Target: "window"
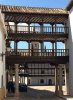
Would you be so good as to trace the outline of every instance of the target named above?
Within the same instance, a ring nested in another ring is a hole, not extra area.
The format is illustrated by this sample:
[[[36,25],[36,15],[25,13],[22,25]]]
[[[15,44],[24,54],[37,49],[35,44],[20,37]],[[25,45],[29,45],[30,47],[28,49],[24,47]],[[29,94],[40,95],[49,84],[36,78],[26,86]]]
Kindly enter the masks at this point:
[[[40,83],[44,83],[44,79],[42,79],[41,78]]]
[[[44,74],[45,73],[44,70],[41,70],[41,74]]]

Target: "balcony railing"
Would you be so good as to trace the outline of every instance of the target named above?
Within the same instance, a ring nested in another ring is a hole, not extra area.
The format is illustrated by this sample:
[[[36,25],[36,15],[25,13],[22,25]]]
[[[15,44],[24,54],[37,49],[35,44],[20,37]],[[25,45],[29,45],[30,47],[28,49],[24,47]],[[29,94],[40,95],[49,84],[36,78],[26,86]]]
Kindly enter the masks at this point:
[[[69,50],[67,49],[45,49],[47,50],[43,49],[44,50],[38,49],[33,50],[35,49],[16,49],[18,50],[11,49],[11,50],[6,52],[7,56],[13,55],[11,56],[15,55],[27,57],[28,56],[38,56],[39,57],[44,56],[42,57],[48,56],[46,57],[51,56],[49,57],[54,56],[69,56]]]
[[[16,29],[14,25],[6,25],[7,32],[10,33],[33,33],[38,34],[42,33],[43,34],[54,34],[52,33],[59,34],[57,33],[62,34],[68,34],[69,32],[69,31],[68,27],[57,26],[57,27],[46,26],[40,27],[42,26],[29,26],[31,27],[25,26],[19,26],[18,24],[17,29]]]

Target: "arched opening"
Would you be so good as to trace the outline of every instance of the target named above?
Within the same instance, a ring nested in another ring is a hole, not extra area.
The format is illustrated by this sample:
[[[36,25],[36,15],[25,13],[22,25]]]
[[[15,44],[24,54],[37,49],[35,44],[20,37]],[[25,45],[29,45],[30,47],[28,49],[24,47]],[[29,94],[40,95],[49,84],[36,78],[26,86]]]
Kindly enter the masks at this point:
[[[28,43],[25,41],[22,41],[18,42],[18,49],[28,49]]]

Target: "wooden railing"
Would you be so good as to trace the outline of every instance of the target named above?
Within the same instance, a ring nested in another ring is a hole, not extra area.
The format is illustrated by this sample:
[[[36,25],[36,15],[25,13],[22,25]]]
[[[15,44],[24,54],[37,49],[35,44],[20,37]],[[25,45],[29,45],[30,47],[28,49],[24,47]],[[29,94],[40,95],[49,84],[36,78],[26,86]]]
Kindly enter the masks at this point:
[[[47,50],[43,49],[44,50],[38,49],[33,50],[35,49],[16,49],[18,50],[11,49],[11,50],[6,52],[7,56],[13,55],[24,56],[45,56],[43,57],[48,56],[69,56],[69,50],[67,49],[45,49]]]
[[[40,27],[42,26],[29,26],[31,27],[25,26],[20,26],[18,25],[16,30],[14,25],[6,25],[7,32],[10,33],[30,33],[41,34],[39,33],[46,34],[50,34],[48,33],[52,34],[55,33],[56,34],[60,33],[61,34],[68,34],[69,32],[69,31],[68,27],[57,26],[57,27],[46,26]]]

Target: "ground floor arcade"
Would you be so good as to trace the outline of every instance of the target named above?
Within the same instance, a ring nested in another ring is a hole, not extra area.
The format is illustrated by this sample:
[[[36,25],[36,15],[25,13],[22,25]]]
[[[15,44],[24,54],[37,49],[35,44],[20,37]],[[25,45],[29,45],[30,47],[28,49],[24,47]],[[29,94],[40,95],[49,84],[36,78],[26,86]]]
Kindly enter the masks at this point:
[[[10,75],[7,75],[7,80],[6,84],[7,82],[12,80],[15,84],[15,95],[19,95],[19,83],[25,84],[28,86],[26,87],[31,86],[43,86],[41,87],[46,86],[55,86],[55,91],[53,92],[57,95],[62,95],[63,93],[63,89],[61,88],[67,84],[65,84],[66,82],[66,73],[65,75],[66,71],[64,67],[64,72],[63,74],[62,65],[56,65],[55,68],[55,72],[53,77],[52,74],[50,74],[52,76],[49,76],[49,73],[48,75],[47,72],[45,75],[44,73],[40,75],[41,74],[36,73],[39,75],[36,76],[35,72],[32,77],[32,74],[26,73],[22,74],[18,73],[20,72],[19,69],[20,71],[19,66],[19,64],[15,64],[14,67],[15,67],[14,72],[15,73],[11,72],[10,71],[9,69]],[[49,80],[49,77],[51,78]]]

